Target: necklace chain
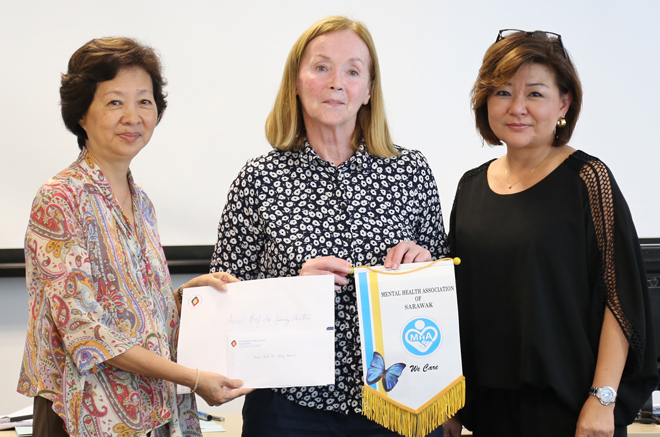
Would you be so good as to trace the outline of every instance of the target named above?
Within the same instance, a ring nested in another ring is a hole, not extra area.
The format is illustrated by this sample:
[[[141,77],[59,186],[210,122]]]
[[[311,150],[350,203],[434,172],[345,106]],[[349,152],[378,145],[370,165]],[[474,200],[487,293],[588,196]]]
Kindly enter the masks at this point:
[[[127,194],[123,201],[122,201],[120,205],[122,208],[122,210],[125,206],[126,201],[131,197],[131,195],[130,186]]]
[[[508,176],[508,155],[506,159],[505,170],[505,178],[509,189],[513,189],[511,188],[516,185],[525,179],[529,176],[546,161],[547,158],[549,157],[553,150],[551,149],[548,153],[539,164],[538,164],[531,170],[517,181],[513,183],[510,182]]]
[[[134,225],[134,217],[132,201],[130,186],[127,195],[123,201],[120,205],[122,211],[126,217],[130,228]],[[129,206],[125,205],[130,198]]]

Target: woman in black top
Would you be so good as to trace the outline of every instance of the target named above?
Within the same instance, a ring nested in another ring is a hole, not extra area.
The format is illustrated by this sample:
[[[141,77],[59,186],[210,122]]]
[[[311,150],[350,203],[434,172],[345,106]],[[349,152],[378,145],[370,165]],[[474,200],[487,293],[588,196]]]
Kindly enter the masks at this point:
[[[507,154],[466,173],[459,183],[451,218],[450,249],[464,262],[456,269],[464,369],[467,385],[467,401],[459,419],[478,436],[599,436],[626,435],[626,428],[656,385],[657,377],[646,282],[637,236],[628,207],[609,169],[600,160],[567,145],[579,115],[582,97],[580,81],[559,35],[542,31],[530,32],[504,30],[488,50],[471,95],[477,127],[486,142],[493,145],[506,144]],[[459,431],[458,420],[452,419],[449,436]]]

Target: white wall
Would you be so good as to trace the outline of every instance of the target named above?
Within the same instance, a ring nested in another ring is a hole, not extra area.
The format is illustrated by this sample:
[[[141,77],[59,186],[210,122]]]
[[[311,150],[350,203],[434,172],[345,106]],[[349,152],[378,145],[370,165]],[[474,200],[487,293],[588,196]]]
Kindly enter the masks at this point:
[[[584,84],[584,111],[571,144],[603,159],[612,169],[630,205],[641,237],[660,237],[660,146],[656,127],[660,118],[660,88],[657,77],[660,66],[660,34],[657,30],[660,2],[653,0],[553,0],[450,1],[446,0],[338,0],[319,2],[306,0],[200,1],[181,2],[170,0],[91,2],[84,0],[42,1],[0,2],[0,127],[0,205],[0,248],[21,247],[30,204],[38,185],[73,161],[78,153],[74,137],[64,129],[59,112],[59,80],[71,54],[90,38],[113,35],[135,36],[161,52],[167,78],[170,105],[149,146],[133,161],[134,178],[146,188],[157,208],[162,240],[165,245],[215,244],[218,221],[229,185],[246,159],[269,151],[262,131],[277,90],[286,56],[295,39],[316,20],[336,13],[364,21],[374,36],[381,62],[385,100],[394,138],[399,145],[424,151],[437,178],[446,218],[450,211],[456,185],[464,171],[502,153],[502,149],[483,147],[474,129],[468,99],[483,54],[501,28],[543,29],[560,33],[575,61]]]
[[[59,113],[59,79],[72,52],[93,37],[120,35],[136,37],[160,50],[169,82],[169,108],[150,145],[136,159],[132,167],[136,180],[144,186],[157,207],[162,239],[165,245],[215,244],[217,224],[229,185],[246,159],[269,151],[262,128],[277,91],[286,55],[296,38],[316,20],[338,13],[363,21],[372,32],[380,57],[388,116],[396,143],[425,152],[437,178],[446,218],[449,214],[456,185],[464,171],[502,153],[502,149],[483,148],[474,130],[468,99],[483,54],[501,28],[543,29],[560,33],[576,63],[584,85],[584,110],[571,144],[601,158],[611,167],[629,203],[641,237],[660,237],[660,142],[657,128],[660,117],[660,33],[657,29],[660,2],[653,0],[552,0],[451,1],[447,0],[339,0],[316,2],[308,0],[190,1],[157,0],[98,2],[84,0],[40,1],[1,1],[0,8],[0,190],[0,248],[21,247],[32,197],[41,183],[74,160],[78,150],[73,136],[64,129]],[[0,280],[0,414],[28,404],[26,399],[14,392],[22,354],[27,308],[23,278]]]

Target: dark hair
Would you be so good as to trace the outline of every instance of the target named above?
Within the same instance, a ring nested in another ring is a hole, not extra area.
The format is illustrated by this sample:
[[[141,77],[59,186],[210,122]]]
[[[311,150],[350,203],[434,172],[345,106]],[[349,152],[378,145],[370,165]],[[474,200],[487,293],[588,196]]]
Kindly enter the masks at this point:
[[[555,38],[548,38],[545,32],[519,32],[502,39],[491,45],[484,56],[483,62],[471,94],[471,103],[475,116],[477,129],[487,143],[493,145],[502,145],[500,139],[493,133],[488,120],[487,101],[497,87],[504,85],[523,65],[532,63],[547,66],[554,74],[555,82],[562,96],[571,93],[572,100],[565,116],[566,126],[557,128],[553,146],[557,147],[567,144],[571,137],[581,110],[582,98],[582,87],[576,70],[560,40]]]
[[[152,48],[141,44],[134,39],[121,37],[111,37],[91,40],[75,52],[69,60],[67,74],[62,74],[60,92],[62,117],[66,128],[77,136],[78,145],[82,150],[87,139],[87,134],[78,122],[87,112],[93,100],[98,83],[114,79],[120,69],[135,67],[143,69],[152,79],[154,97],[158,115],[157,122],[160,122],[167,105],[166,96],[163,89],[167,81],[161,76],[162,66],[158,57]]]

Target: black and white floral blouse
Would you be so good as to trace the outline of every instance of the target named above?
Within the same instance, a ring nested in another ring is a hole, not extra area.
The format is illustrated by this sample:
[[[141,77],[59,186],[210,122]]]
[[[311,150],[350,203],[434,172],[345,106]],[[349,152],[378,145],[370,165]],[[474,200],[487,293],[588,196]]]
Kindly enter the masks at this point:
[[[285,152],[276,150],[247,162],[231,186],[219,228],[219,237],[211,263],[211,272],[226,271],[243,280],[262,278],[296,276],[307,259],[330,256],[348,260],[353,266],[382,264],[389,249],[402,241],[411,240],[429,250],[434,258],[442,257],[448,252],[436,182],[422,152],[398,148],[400,155],[389,158],[374,157],[363,146],[348,160],[337,167],[321,159],[307,142],[299,152]],[[335,385],[275,389],[289,400],[308,407],[344,413],[361,411],[362,362],[360,348],[359,325],[354,280],[349,275],[349,283],[336,293],[335,302],[335,373]]]

